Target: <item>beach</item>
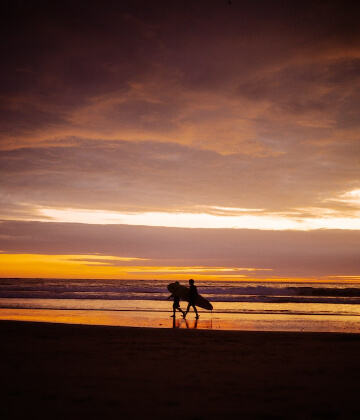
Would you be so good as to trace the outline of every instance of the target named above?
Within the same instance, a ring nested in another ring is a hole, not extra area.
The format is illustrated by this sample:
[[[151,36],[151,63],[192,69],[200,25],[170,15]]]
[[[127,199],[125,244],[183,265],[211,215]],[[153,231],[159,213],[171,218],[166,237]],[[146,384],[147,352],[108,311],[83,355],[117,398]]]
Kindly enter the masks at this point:
[[[1,345],[1,410],[3,419],[20,419],[24,418],[79,419],[145,418],[158,419],[219,419],[228,418],[259,419],[359,419],[360,334],[199,330],[144,328],[0,321]]]

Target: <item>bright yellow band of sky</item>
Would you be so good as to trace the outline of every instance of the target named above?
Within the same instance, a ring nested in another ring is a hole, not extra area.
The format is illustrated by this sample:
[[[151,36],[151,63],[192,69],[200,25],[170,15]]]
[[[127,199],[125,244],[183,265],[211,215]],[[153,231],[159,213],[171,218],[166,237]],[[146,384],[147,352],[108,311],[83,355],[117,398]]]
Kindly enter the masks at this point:
[[[151,261],[138,258],[125,258],[113,256],[93,255],[55,255],[33,254],[0,254],[1,277],[6,278],[57,278],[88,279],[148,279],[181,280],[193,277],[199,280],[230,280],[255,281],[259,280],[284,281],[318,281],[325,280],[329,282],[360,282],[360,276],[331,276],[326,278],[284,278],[276,277],[271,269],[259,269],[251,267],[226,267],[180,266],[135,265],[137,261]],[[133,261],[134,265],[114,265]],[[261,277],[256,276],[260,271]]]
[[[1,276],[10,278],[19,277],[25,278],[40,277],[48,278],[101,279],[171,279],[169,280],[182,279],[193,276],[199,279],[230,278],[234,280],[241,279],[251,279],[251,273],[258,271],[272,271],[261,269],[252,268],[212,267],[186,266],[178,267],[149,265],[143,266],[130,265],[122,266],[113,264],[132,261],[136,264],[136,261],[143,261],[145,260],[134,258],[123,258],[110,256],[90,255],[54,255],[32,254],[0,254]]]

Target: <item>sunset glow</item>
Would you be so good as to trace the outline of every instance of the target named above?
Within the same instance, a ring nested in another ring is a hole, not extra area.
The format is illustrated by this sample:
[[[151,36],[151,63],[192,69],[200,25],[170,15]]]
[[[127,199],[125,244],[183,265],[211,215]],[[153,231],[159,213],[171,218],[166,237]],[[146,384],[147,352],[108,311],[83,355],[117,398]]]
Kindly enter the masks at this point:
[[[190,275],[205,279],[331,279],[340,283],[360,276],[360,165],[359,95],[360,81],[360,32],[356,5],[339,2],[200,1],[125,1],[105,3],[98,1],[73,4],[54,2],[35,7],[29,2],[6,2],[1,30],[8,47],[3,53],[0,150],[0,277],[181,279]]]
[[[132,258],[123,258],[111,256],[85,255],[47,255],[25,254],[0,254],[0,262],[4,276],[9,278],[22,277],[44,277],[57,278],[62,277],[66,278],[70,277],[75,278],[92,278],[115,279],[121,278],[132,279],[151,279],[155,277],[161,279],[179,279],[193,274],[202,279],[211,279],[214,275],[220,278],[230,278],[234,280],[247,278],[251,278],[258,271],[271,271],[271,269],[264,269],[233,267],[168,267],[144,265],[140,266],[131,264],[142,262],[142,259]]]

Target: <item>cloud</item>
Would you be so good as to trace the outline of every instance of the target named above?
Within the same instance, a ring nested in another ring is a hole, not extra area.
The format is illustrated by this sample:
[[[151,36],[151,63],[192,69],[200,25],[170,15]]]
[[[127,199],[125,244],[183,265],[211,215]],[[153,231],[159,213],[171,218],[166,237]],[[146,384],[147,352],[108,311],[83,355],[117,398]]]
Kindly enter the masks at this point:
[[[28,2],[14,0],[5,2],[0,28],[2,44],[0,143],[0,201],[3,219],[31,220],[44,218],[44,209],[62,211],[66,209],[143,214],[153,212],[172,214],[214,214],[214,208],[247,209],[248,215],[275,216],[297,221],[305,217],[324,220],[358,218],[359,204],[346,198],[360,188],[358,157],[359,151],[360,28],[358,24],[360,5],[352,1],[233,1],[231,7],[224,1],[150,1],[141,0],[74,2]],[[12,229],[13,241],[3,242],[7,249],[18,250],[32,246],[40,228],[41,243],[53,247],[47,233],[53,228],[55,237],[62,238],[59,226],[82,232],[83,239],[75,245],[68,238],[63,245],[72,249],[72,254],[95,253],[98,247],[105,255],[112,255],[116,246],[135,257],[151,254],[152,240],[146,236],[146,249],[141,241],[150,231],[163,244],[158,249],[166,252],[174,267],[179,265],[179,256],[184,257],[188,265],[222,267],[214,261],[218,255],[233,267],[274,268],[284,274],[293,272],[292,263],[299,273],[325,273],[334,269],[339,275],[354,274],[353,248],[343,241],[343,232],[296,236],[284,231],[281,236],[240,232],[212,232],[208,240],[226,244],[222,251],[209,249],[204,231],[199,238],[186,230],[147,230],[143,227],[122,228],[50,224],[7,224],[1,228]],[[126,247],[116,242],[108,228],[126,236]],[[299,249],[296,240],[320,237],[316,250],[307,239]],[[187,238],[180,248],[175,246],[180,234]],[[274,237],[283,244],[273,251]],[[321,252],[333,240],[331,251]],[[188,256],[186,244],[194,240]],[[168,262],[158,260],[159,266],[168,267]],[[192,252],[196,254],[196,263],[190,261]],[[167,246],[177,251],[172,255]],[[87,238],[84,228],[90,228]]]
[[[358,62],[360,56],[359,29],[356,19],[359,6],[353,2],[314,3],[309,1],[286,4],[281,1],[235,2],[230,9],[223,1],[170,2],[160,1],[151,2],[137,1],[108,2],[105,6],[96,0],[90,4],[64,2],[45,5],[35,2],[31,6],[23,2],[15,1],[6,5],[2,29],[4,38],[10,40],[5,49],[2,79],[7,81],[2,90],[4,120],[0,122],[4,135],[1,141],[9,147],[33,143],[50,136],[64,138],[73,135],[94,138],[175,142],[225,153],[269,154],[267,140],[284,143],[331,137],[333,128],[343,130],[358,127],[357,110],[359,81]]]
[[[213,213],[214,206],[247,209],[263,209],[263,214],[276,212],[287,217],[296,212],[296,217],[313,215],[320,218],[319,209],[323,208],[325,217],[330,209],[342,217],[354,216],[359,209],[354,204],[336,200],[343,194],[358,188],[358,178],[356,145],[351,145],[352,154],[346,152],[346,146],[335,145],[314,147],[311,155],[308,149],[297,147],[282,156],[253,157],[238,155],[225,155],[210,151],[168,143],[113,141],[97,141],[69,139],[69,146],[26,148],[0,152],[0,198],[4,208],[10,216],[12,207],[16,218],[22,213],[30,218],[38,217],[40,208],[62,209],[66,208],[126,212],[204,212]]]
[[[163,228],[119,225],[103,226],[92,225],[30,222],[2,222],[1,225],[0,249],[5,253],[60,255],[81,255],[83,261],[87,254],[89,261],[102,261],[101,256],[148,259],[148,261],[136,261],[136,267],[206,267],[220,273],[219,268],[230,269],[249,268],[250,272],[238,271],[232,273],[263,278],[279,277],[314,278],[319,279],[323,276],[354,275],[359,272],[359,245],[357,232],[323,230],[307,232],[241,230],[221,229],[217,230],[195,229]],[[117,260],[113,257],[113,262],[122,266],[134,266],[134,262]],[[112,262],[111,258],[105,258],[103,262]]]

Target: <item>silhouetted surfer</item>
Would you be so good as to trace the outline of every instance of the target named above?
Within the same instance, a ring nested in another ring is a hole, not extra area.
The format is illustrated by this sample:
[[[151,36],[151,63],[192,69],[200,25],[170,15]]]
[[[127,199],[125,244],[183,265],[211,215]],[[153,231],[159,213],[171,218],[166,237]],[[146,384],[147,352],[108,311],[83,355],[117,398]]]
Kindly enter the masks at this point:
[[[185,313],[180,307],[180,299],[175,293],[171,294],[169,298],[173,298],[173,313],[172,317],[175,317],[176,310],[179,310],[183,315],[185,318]],[[175,283],[176,284],[180,284],[177,280]]]
[[[185,318],[190,309],[190,307],[193,307],[194,310],[196,315],[196,319],[200,318],[199,317],[197,310],[195,305],[197,296],[198,295],[197,288],[194,284],[194,280],[190,278],[189,283],[189,301],[185,314],[183,315],[184,317]]]

